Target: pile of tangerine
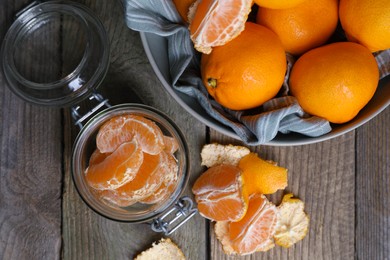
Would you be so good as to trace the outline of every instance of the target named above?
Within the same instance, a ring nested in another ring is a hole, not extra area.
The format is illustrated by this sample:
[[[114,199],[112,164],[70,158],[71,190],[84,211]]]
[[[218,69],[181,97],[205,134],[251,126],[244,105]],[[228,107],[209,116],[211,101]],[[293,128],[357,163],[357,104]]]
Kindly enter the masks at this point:
[[[176,140],[172,137],[164,135],[160,128],[152,121],[141,116],[137,115],[120,115],[110,119],[100,128],[96,138],[96,149],[92,154],[89,161],[89,165],[85,172],[85,178],[88,184],[94,191],[101,200],[108,202],[120,207],[127,207],[137,203],[152,204],[161,202],[168,198],[174,190],[178,180],[178,164],[174,154],[177,150],[179,146]]]

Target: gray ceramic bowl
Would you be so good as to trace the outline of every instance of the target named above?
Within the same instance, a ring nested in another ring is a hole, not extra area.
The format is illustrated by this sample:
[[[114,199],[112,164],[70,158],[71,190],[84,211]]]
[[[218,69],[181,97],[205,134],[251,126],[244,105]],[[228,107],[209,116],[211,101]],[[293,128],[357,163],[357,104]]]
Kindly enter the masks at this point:
[[[208,126],[228,136],[238,139],[240,139],[231,128],[226,126],[209,116],[203,108],[199,105],[197,100],[175,90],[172,86],[172,81],[169,72],[169,67],[167,55],[167,42],[163,37],[153,34],[141,32],[141,37],[144,48],[148,58],[156,74],[162,83],[164,87],[173,98],[191,114],[196,118]],[[300,145],[314,143],[330,139],[348,132],[364,124],[381,112],[390,104],[390,75],[379,82],[378,88],[374,96],[371,100],[360,112],[353,120],[347,123],[339,125],[332,125],[332,131],[322,136],[313,138],[298,134],[279,134],[271,141],[265,145],[282,146],[287,146]]]

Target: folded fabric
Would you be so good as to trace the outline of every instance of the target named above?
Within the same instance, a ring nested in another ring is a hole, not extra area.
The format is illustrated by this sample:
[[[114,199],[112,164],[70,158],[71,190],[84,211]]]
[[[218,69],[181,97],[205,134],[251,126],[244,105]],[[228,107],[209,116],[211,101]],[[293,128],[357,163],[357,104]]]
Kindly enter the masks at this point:
[[[285,134],[293,132],[313,137],[321,136],[331,131],[330,123],[324,119],[306,114],[299,105],[296,99],[288,94],[288,76],[295,59],[287,54],[288,68],[284,84],[277,97],[272,99],[264,104],[258,109],[253,109],[249,111],[235,111],[224,108],[211,98],[203,84],[200,75],[200,55],[194,50],[187,27],[183,22],[171,0],[162,1],[158,0],[124,0],[127,26],[133,30],[138,31],[152,33],[166,38],[168,42],[168,55],[173,88],[196,99],[199,103],[210,116],[219,122],[230,127],[247,145],[257,145],[266,143],[272,140],[279,132]]]

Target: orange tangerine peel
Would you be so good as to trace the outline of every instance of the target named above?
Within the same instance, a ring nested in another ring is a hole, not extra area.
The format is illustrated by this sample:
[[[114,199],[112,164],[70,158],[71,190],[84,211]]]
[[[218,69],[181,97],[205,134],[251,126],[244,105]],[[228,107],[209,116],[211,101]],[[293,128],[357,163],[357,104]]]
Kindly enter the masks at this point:
[[[208,144],[204,145],[201,151],[201,160],[202,160],[201,164],[207,167],[211,167],[220,164],[224,163],[225,164],[238,165],[239,161],[245,156],[250,153],[249,149],[243,146],[235,146],[230,144],[224,145],[216,143],[211,143],[213,144]]]
[[[243,176],[245,184],[245,189],[247,189],[248,194],[258,193],[265,194],[270,194],[275,193],[278,189],[283,189],[287,186],[288,178],[288,170],[285,168],[277,166],[275,162],[266,161],[258,157],[258,155],[254,153],[250,153],[244,157],[240,160],[238,166],[242,171]]]
[[[284,195],[282,202],[278,207],[279,216],[278,219],[278,226],[274,235],[274,239],[276,244],[283,247],[288,248],[304,238],[308,232],[309,223],[309,219],[308,215],[304,211],[304,202],[296,198],[293,198],[293,194],[289,193],[289,194]]]

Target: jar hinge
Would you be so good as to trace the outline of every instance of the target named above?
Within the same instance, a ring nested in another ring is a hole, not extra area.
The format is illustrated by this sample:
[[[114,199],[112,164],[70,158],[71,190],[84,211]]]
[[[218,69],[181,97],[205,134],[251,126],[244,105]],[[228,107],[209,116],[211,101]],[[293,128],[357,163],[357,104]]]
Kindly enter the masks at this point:
[[[83,122],[100,109],[105,106],[106,108],[110,107],[112,106],[108,103],[108,99],[103,98],[103,96],[97,93],[93,93],[89,98],[90,101],[94,101],[94,100],[98,102],[94,107],[84,114],[83,115],[79,113],[80,107],[81,106],[72,107],[71,110],[72,117],[75,121],[75,125],[78,125],[81,130],[83,127]]]
[[[154,219],[151,225],[152,230],[156,232],[164,232],[165,235],[169,235],[176,231],[176,230],[191,218],[198,212],[197,208],[193,208],[193,201],[189,197],[185,196],[180,198],[172,208],[158,218]],[[167,221],[165,221],[166,216],[167,217],[171,215],[173,218]],[[171,228],[171,225],[177,221],[179,222]]]

